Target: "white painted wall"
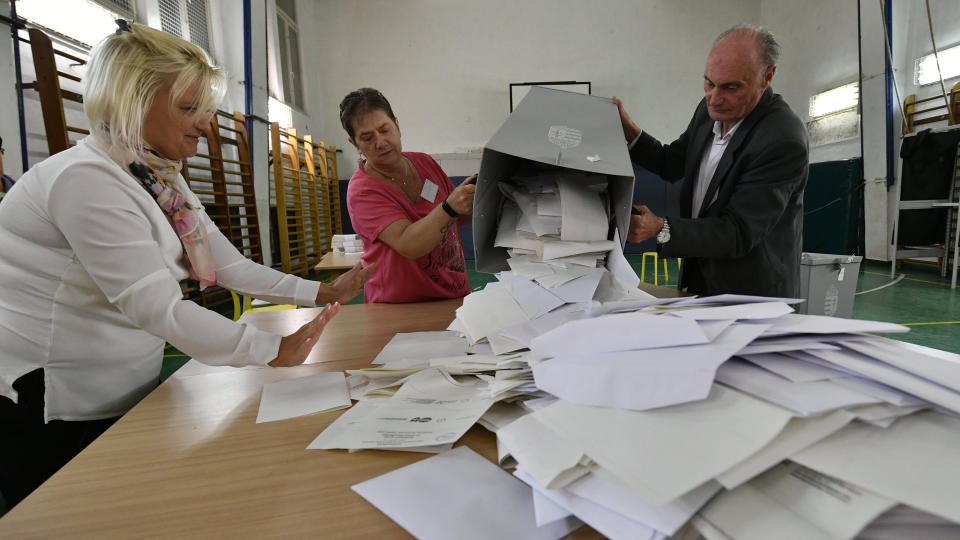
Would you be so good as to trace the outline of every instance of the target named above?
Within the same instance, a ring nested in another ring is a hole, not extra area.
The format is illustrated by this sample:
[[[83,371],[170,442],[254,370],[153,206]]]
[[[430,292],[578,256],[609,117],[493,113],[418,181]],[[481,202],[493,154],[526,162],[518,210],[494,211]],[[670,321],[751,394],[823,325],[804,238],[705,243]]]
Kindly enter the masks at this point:
[[[795,112],[805,123],[810,121],[808,103],[811,95],[857,80],[858,68],[857,1],[807,0],[803,2],[793,2],[781,0],[763,0],[760,21],[774,32],[783,49],[773,84],[775,91],[781,94]],[[834,143],[810,149],[811,162],[845,159],[861,155],[859,139]],[[878,10],[875,0],[869,3],[872,10]]]
[[[339,173],[346,178],[353,172],[356,155],[338,121],[338,103],[348,92],[362,86],[376,87],[388,97],[401,124],[404,149],[432,153],[457,153],[480,149],[509,114],[509,82],[572,80],[592,82],[594,95],[622,97],[638,123],[660,138],[672,140],[684,129],[702,93],[702,69],[712,41],[719,32],[741,21],[759,22],[759,0],[728,0],[721,2],[606,0],[587,2],[576,0],[485,0],[480,2],[439,0],[321,0],[297,4],[316,20],[312,32],[302,32],[303,44],[315,70],[308,94],[326,140],[346,150]]]

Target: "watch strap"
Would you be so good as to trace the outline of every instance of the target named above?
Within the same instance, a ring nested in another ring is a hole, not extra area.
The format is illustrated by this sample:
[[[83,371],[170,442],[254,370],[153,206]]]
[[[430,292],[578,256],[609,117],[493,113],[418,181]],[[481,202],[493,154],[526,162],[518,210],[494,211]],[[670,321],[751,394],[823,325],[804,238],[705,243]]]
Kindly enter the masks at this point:
[[[442,209],[447,213],[450,217],[455,219],[459,217],[459,214],[448,204],[447,200],[443,200],[441,204]]]
[[[663,225],[661,229],[658,233],[656,237],[656,243],[660,245],[664,244],[670,241],[671,233],[668,218],[664,217],[663,220]]]

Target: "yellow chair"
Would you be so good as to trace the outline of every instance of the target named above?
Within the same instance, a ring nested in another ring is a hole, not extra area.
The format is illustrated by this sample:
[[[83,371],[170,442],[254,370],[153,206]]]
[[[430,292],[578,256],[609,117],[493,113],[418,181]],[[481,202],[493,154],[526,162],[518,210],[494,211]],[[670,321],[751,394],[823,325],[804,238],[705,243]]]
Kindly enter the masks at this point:
[[[296,309],[298,306],[286,304],[272,304],[254,307],[252,304],[252,297],[246,296],[242,297],[231,290],[231,295],[233,300],[234,310],[233,320],[236,321],[246,312],[251,312],[274,311],[292,309]]]
[[[668,264],[668,259],[664,258],[663,261],[664,265],[665,283],[669,283]],[[682,262],[682,258],[677,258],[678,272],[680,270]]]
[[[658,252],[645,252],[642,254],[641,269],[641,282],[645,282],[645,274],[646,260],[648,256],[652,256],[653,260],[654,280],[654,284],[658,286],[658,269],[657,265],[658,261]],[[668,263],[668,259],[664,258],[663,261],[664,267],[665,283],[669,283]],[[677,258],[678,268],[678,272],[682,263],[682,258]]]

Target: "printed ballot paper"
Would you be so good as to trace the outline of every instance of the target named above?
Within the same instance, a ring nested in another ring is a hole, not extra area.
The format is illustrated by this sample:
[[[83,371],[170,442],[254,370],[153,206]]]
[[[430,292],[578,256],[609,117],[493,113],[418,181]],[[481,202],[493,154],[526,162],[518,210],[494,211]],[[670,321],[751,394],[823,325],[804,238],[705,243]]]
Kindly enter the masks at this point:
[[[320,412],[346,408],[351,404],[347,385],[342,372],[332,372],[291,379],[265,384],[262,391],[260,406],[256,422],[261,423],[303,416]]]
[[[891,426],[885,429],[858,423],[851,424],[822,441],[794,455],[791,459],[806,466],[862,487],[889,498],[955,522],[960,522],[960,507],[956,494],[957,487],[960,483],[960,460],[956,459],[955,449],[960,447],[960,419],[932,412],[921,412],[900,419]]]
[[[851,538],[876,517],[895,505],[894,501],[807,468],[791,463],[784,463],[734,490],[722,493],[700,512],[701,517],[730,538],[741,540],[763,540],[771,538],[791,538],[809,540],[830,540]]]
[[[533,499],[531,489],[467,447],[462,446],[353,486],[352,489],[417,538],[424,540],[445,540],[455,538],[459,540],[486,539],[554,539],[563,537],[583,524],[573,517],[553,521],[541,527],[536,526]]]
[[[331,424],[306,448],[311,449],[354,449],[419,447],[450,443],[457,440],[480,418],[493,402],[486,389],[461,385],[440,369],[430,368],[411,375],[394,395],[387,399],[361,401]]]

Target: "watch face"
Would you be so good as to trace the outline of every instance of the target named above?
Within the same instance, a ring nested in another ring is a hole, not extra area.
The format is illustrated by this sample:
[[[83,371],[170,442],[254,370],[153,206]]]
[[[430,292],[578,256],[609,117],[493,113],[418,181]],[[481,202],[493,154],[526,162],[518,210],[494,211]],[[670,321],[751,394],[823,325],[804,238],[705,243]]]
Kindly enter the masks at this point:
[[[657,243],[661,244],[666,243],[670,240],[670,231],[668,222],[665,220],[662,228],[657,235],[656,239]]]

